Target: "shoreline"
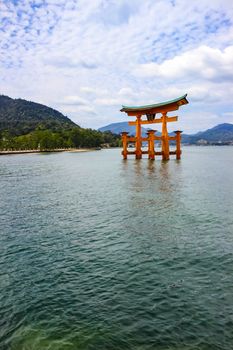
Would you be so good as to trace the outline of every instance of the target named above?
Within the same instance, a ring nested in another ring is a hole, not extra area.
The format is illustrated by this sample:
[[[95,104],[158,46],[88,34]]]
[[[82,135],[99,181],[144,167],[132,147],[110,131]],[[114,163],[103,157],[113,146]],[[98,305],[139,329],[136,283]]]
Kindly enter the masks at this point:
[[[3,155],[10,155],[25,154],[42,153],[48,153],[65,152],[77,152],[77,153],[93,151],[100,150],[100,148],[82,148],[78,149],[74,148],[75,149],[64,149],[46,150],[25,150],[7,151],[0,151],[0,156]]]

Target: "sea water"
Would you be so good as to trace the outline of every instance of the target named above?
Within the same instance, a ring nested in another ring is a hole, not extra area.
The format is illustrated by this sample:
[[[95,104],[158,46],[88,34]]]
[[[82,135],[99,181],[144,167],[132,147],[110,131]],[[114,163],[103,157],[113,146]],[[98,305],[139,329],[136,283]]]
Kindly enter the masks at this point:
[[[193,349],[209,350],[222,349],[233,349],[233,147],[185,147],[180,161],[173,159],[165,163],[158,157],[155,161],[130,159],[123,161],[119,149],[80,153],[59,153],[1,156],[0,161],[0,350],[92,350],[134,349],[138,350]]]

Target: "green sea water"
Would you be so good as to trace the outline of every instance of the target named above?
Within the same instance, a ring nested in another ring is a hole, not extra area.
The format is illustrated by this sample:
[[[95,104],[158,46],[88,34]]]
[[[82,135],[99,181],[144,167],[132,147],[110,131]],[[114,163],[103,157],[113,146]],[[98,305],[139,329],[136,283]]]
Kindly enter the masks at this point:
[[[119,149],[82,153],[61,153],[0,156],[0,350],[116,350],[120,349],[151,350],[218,350],[233,350],[233,147],[185,147],[180,162],[173,159],[168,162],[131,159],[122,161]]]

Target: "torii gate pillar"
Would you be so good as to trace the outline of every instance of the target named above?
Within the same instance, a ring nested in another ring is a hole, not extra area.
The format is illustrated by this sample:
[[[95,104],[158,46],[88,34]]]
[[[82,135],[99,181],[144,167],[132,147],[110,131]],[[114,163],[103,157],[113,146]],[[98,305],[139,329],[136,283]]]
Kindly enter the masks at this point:
[[[165,160],[169,160],[169,137],[167,129],[167,114],[168,113],[164,112],[162,114],[162,159]]]
[[[137,115],[136,118],[136,134],[135,151],[136,159],[141,159],[142,157],[142,148],[141,150],[142,145],[141,134],[141,115]]]

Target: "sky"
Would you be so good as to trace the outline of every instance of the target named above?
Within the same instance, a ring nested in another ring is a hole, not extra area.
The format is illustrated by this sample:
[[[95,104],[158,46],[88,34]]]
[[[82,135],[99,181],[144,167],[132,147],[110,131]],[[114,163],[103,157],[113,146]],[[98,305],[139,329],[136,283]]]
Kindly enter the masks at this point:
[[[189,104],[181,107],[178,112],[172,112],[168,115],[179,115],[178,122],[169,124],[169,130],[181,129],[186,133],[192,133],[210,128],[221,123],[233,123],[233,0],[227,0],[79,0],[0,0],[0,94],[7,95],[13,98],[22,98],[47,105],[60,111],[82,127],[97,128],[111,123],[132,120],[126,114],[119,111],[122,105],[143,105],[161,102],[187,94]]]

